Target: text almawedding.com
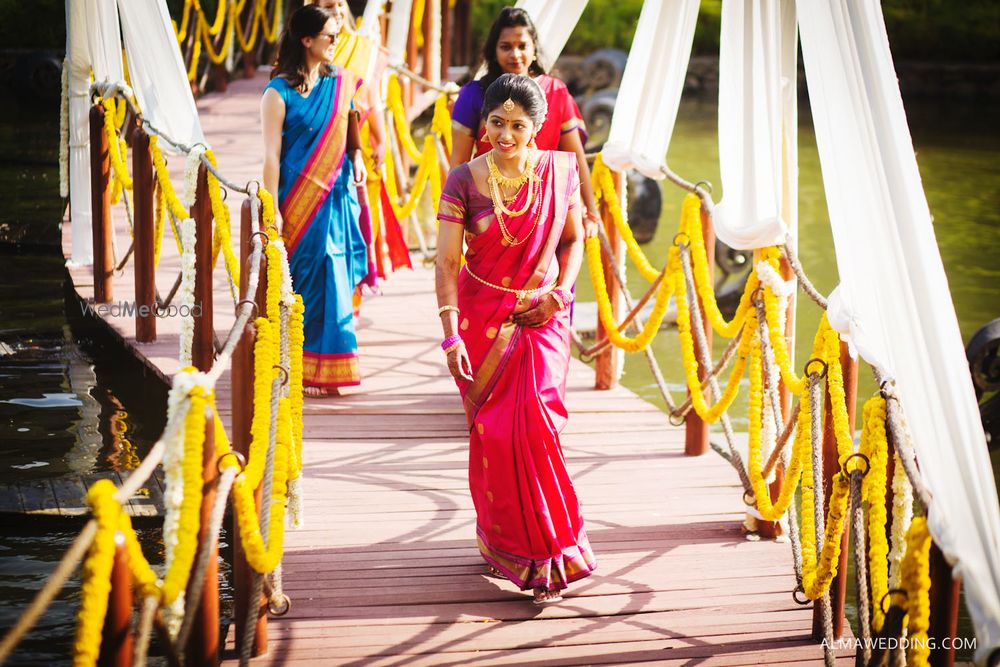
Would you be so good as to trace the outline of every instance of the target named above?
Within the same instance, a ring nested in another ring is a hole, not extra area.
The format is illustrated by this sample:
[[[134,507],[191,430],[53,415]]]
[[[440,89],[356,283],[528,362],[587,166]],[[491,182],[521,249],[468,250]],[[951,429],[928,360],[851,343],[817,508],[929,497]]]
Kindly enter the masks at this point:
[[[856,650],[864,648],[866,644],[868,649],[872,651],[888,651],[916,649],[926,648],[933,651],[939,648],[945,650],[975,651],[977,647],[976,638],[953,637],[944,637],[939,641],[933,637],[914,638],[906,637],[901,638],[891,637],[873,637],[865,639],[854,637],[846,637],[834,640],[823,639],[822,643],[823,647],[835,650]]]
[[[194,304],[190,306],[186,304],[178,305],[151,306],[146,304],[138,304],[133,301],[120,301],[98,304],[92,304],[84,302],[80,302],[81,316],[89,315],[103,317],[147,317],[154,315],[159,318],[180,317],[190,317],[199,318],[202,314],[202,306],[200,302]]]

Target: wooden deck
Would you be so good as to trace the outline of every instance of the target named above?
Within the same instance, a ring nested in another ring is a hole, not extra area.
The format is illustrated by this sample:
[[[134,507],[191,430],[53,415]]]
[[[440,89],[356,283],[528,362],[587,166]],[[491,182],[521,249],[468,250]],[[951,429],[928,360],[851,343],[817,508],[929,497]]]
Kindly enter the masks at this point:
[[[474,540],[474,514],[467,486],[467,436],[457,392],[443,365],[431,270],[400,272],[382,285],[384,294],[365,300],[358,328],[363,384],[340,398],[308,400],[304,411],[305,529],[285,533],[284,588],[294,600],[289,615],[269,620],[269,652],[254,664],[355,665],[797,664],[822,662],[822,648],[809,638],[812,611],[794,604],[791,556],[788,544],[746,541],[741,532],[742,492],[729,465],[714,453],[694,459],[683,456],[683,432],[669,426],[665,415],[624,389],[592,391],[593,371],[577,361],[571,363],[568,397],[570,420],[562,441],[599,564],[594,575],[571,586],[563,603],[538,609],[508,582],[487,578]],[[206,132],[224,172],[239,183],[260,172],[257,102],[264,78],[232,84],[226,97],[208,97],[199,103]],[[157,343],[135,345],[131,320],[106,319],[128,349],[166,378],[177,369],[177,321],[160,319]],[[232,321],[232,304],[219,267],[215,329],[224,333]],[[157,284],[171,285],[178,265],[174,243],[166,241]],[[80,298],[91,298],[91,277],[84,268],[70,270]],[[133,298],[128,272],[116,282],[116,300]],[[220,410],[228,415],[228,375],[218,383]],[[226,655],[235,665],[231,630]],[[854,657],[842,652],[844,665]]]

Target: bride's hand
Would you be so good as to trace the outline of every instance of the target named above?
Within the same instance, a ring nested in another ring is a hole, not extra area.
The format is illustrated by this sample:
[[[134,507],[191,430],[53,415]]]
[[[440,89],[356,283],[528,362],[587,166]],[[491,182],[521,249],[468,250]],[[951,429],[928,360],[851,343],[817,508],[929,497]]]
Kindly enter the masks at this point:
[[[447,354],[447,364],[452,376],[457,380],[473,381],[471,362],[466,349],[464,345],[460,345]]]
[[[542,297],[537,305],[532,308],[521,313],[515,314],[511,319],[513,323],[521,326],[532,327],[539,327],[543,326],[562,308],[562,304],[558,302],[556,298],[550,294],[547,294]]]

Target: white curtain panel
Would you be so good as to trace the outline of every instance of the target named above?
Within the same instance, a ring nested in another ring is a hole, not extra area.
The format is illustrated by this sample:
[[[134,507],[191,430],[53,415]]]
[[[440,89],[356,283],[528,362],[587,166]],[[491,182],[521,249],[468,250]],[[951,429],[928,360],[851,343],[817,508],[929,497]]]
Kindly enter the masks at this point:
[[[393,0],[388,19],[389,26],[386,46],[390,56],[390,64],[399,65],[404,62],[410,23],[410,19],[413,0]]]
[[[967,604],[977,632],[977,660],[982,662],[1000,642],[1000,510],[986,444],[957,321],[914,154],[879,3],[875,0],[798,0],[803,55],[841,283],[834,296],[830,315],[864,358],[893,377],[909,422],[923,477],[934,498],[928,516],[931,533],[964,584]]]
[[[603,149],[603,159],[613,170],[622,171],[633,168],[651,178],[663,179],[661,167],[665,165],[665,158],[674,127],[690,55],[700,0],[664,0],[660,2],[644,2],[618,94],[608,140]]]
[[[560,55],[577,24],[588,0],[518,0],[515,6],[525,10],[532,19],[538,32],[540,60],[541,65],[547,70],[551,69]]]
[[[794,0],[730,0],[722,5],[718,119],[720,167],[723,197],[713,211],[716,235],[730,247],[747,250],[781,243],[794,222],[785,219],[783,192],[797,190],[795,178],[785,182],[785,170],[797,160],[796,95],[797,31]]]
[[[71,235],[71,263],[77,265],[91,264],[93,260],[89,128],[90,101],[89,97],[90,73],[92,69],[96,80],[123,81],[123,70],[117,8],[114,0],[66,0],[67,62],[69,69],[69,148]]]
[[[371,0],[366,3],[358,33],[372,40],[376,43],[380,43],[380,26],[379,17],[385,10],[384,0]]]
[[[205,140],[178,43],[172,27],[165,0],[118,0],[118,4],[129,67],[131,86],[144,117],[173,140],[189,145]],[[170,149],[164,142],[163,149]]]

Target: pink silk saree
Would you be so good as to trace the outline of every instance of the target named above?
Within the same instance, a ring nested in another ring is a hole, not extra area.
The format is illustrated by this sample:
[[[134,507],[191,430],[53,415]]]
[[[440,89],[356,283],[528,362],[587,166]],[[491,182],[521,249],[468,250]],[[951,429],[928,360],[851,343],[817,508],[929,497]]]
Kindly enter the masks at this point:
[[[538,205],[543,207],[537,226],[524,243],[511,246],[502,236],[489,199],[477,190],[467,164],[453,170],[443,191],[438,216],[443,224],[464,224],[488,217],[489,226],[482,234],[467,233],[466,265],[458,280],[459,330],[471,359],[474,382],[458,381],[470,429],[469,484],[477,515],[477,544],[484,559],[524,590],[538,586],[554,592],[589,574],[597,566],[584,527],[577,497],[565,465],[559,435],[568,418],[564,400],[570,351],[569,310],[561,310],[542,328],[520,327],[509,321],[510,315],[533,307],[544,292],[537,292],[519,301],[517,296],[480,283],[468,271],[488,282],[513,289],[535,289],[552,284],[560,272],[555,254],[570,207],[579,204],[579,178],[575,155],[546,150],[535,167],[543,185],[535,203],[524,215],[505,221],[515,239],[524,239],[534,223]],[[528,193],[524,187],[511,207],[522,208]]]

